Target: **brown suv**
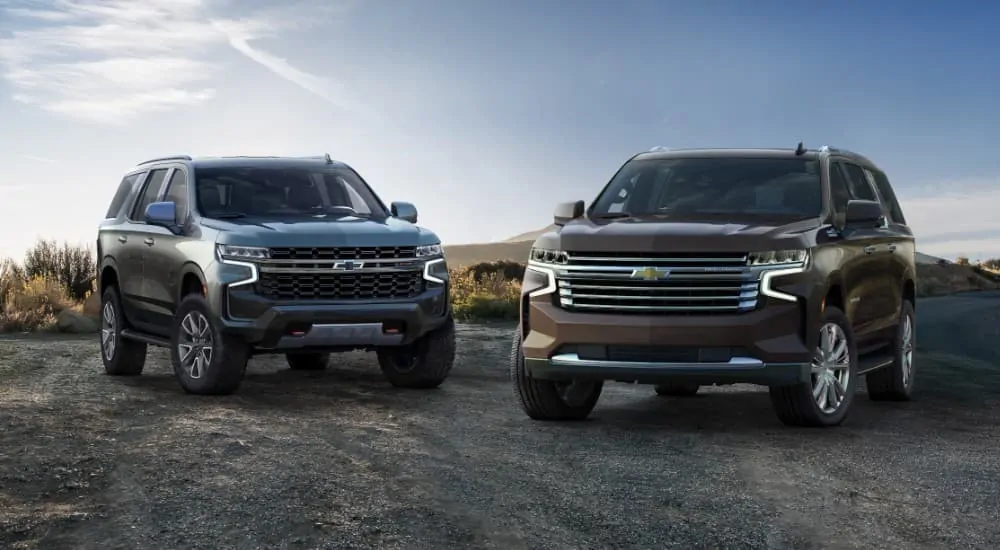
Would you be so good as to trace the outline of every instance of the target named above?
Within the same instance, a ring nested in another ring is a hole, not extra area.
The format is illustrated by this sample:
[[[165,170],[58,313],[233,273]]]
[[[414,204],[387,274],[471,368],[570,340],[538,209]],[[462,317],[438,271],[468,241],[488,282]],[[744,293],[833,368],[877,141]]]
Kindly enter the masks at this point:
[[[915,242],[885,173],[863,155],[825,146],[815,151],[799,145],[796,149],[739,149],[671,150],[659,148],[633,156],[622,166],[586,211],[583,201],[559,205],[555,213],[556,229],[536,239],[522,285],[520,325],[513,343],[511,373],[517,397],[529,417],[540,420],[585,419],[596,405],[605,381],[654,384],[659,395],[691,396],[703,385],[745,383],[769,386],[772,405],[781,421],[790,425],[835,426],[845,420],[861,375],[867,375],[868,396],[875,400],[909,400],[912,391],[915,305]]]

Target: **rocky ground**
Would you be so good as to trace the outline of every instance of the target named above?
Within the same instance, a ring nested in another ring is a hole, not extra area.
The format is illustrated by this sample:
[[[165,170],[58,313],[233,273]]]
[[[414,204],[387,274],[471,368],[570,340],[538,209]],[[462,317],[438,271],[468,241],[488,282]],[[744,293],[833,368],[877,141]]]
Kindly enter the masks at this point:
[[[712,389],[693,399],[657,398],[649,387],[610,384],[590,421],[566,424],[530,422],[515,405],[506,376],[510,326],[461,326],[460,358],[452,377],[436,391],[395,391],[382,380],[371,355],[343,355],[332,370],[319,374],[288,371],[281,358],[254,358],[245,384],[237,395],[218,398],[185,395],[171,375],[165,351],[151,351],[146,374],[133,380],[103,376],[95,337],[6,337],[0,345],[0,548],[429,548],[1000,548],[1000,351],[1000,294],[981,294],[923,300],[919,304],[919,399],[907,404],[872,403],[861,395],[844,427],[832,430],[788,429],[777,423],[765,393],[750,387]]]

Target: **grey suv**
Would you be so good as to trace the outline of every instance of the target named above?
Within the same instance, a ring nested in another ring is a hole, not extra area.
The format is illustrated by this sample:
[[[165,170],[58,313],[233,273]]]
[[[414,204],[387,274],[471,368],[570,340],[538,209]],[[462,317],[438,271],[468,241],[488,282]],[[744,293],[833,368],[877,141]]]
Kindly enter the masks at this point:
[[[416,225],[417,213],[413,205],[397,201],[387,207],[354,169],[327,156],[306,158],[238,157],[194,159],[184,155],[145,161],[125,175],[99,229],[97,245],[102,302],[100,343],[106,373],[113,375],[138,375],[143,369],[148,345],[169,347],[175,375],[186,392],[202,394],[231,394],[241,384],[249,356],[267,353],[284,353],[291,369],[316,370],[326,368],[331,351],[375,350],[381,369],[390,383],[398,387],[433,388],[445,381],[454,361],[455,337],[450,307],[448,270],[437,235]]]

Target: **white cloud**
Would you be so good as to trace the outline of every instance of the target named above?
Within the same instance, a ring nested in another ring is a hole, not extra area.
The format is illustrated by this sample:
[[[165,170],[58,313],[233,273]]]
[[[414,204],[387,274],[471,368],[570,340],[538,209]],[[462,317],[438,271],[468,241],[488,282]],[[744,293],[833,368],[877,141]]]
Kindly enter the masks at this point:
[[[47,164],[56,164],[58,161],[50,158],[38,156],[36,155],[22,154],[19,156],[29,161],[39,162]]]
[[[251,13],[234,20],[221,11],[227,4],[205,0],[54,0],[42,8],[36,3],[22,3],[2,9],[4,20],[31,22],[0,40],[0,67],[13,88],[15,100],[75,119],[112,124],[124,123],[144,114],[204,103],[217,96],[211,80],[221,67],[209,60],[219,47],[231,47],[280,76],[343,108],[359,108],[329,81],[296,68],[283,59],[250,46],[249,41],[317,22],[345,7],[344,3],[317,2],[290,4]]]
[[[953,257],[960,254],[1000,255],[1000,217],[996,214],[1000,206],[1000,178],[990,180],[982,180],[959,182],[945,182],[935,188],[934,194],[906,197],[900,189],[900,202],[908,223],[915,233],[918,249],[923,252]]]

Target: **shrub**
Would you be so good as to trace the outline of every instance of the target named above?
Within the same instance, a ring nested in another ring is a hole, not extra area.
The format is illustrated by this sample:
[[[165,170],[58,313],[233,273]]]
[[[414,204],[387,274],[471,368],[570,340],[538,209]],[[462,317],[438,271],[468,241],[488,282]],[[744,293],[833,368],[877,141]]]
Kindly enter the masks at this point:
[[[24,273],[29,279],[38,278],[50,279],[61,284],[70,298],[79,301],[84,300],[93,290],[96,277],[96,264],[94,256],[89,248],[64,243],[60,245],[53,241],[39,240],[25,255],[23,266]]]
[[[488,262],[451,270],[451,295],[453,312],[456,318],[463,321],[482,320],[510,320],[517,319],[520,296],[520,280],[525,266],[516,262]]]
[[[22,332],[42,330],[49,330],[55,326],[56,316],[64,310],[73,307],[73,302],[69,297],[60,282],[50,278],[41,277],[27,278],[20,278],[16,276],[0,277],[0,287],[3,291],[3,296],[0,300],[0,332]]]

